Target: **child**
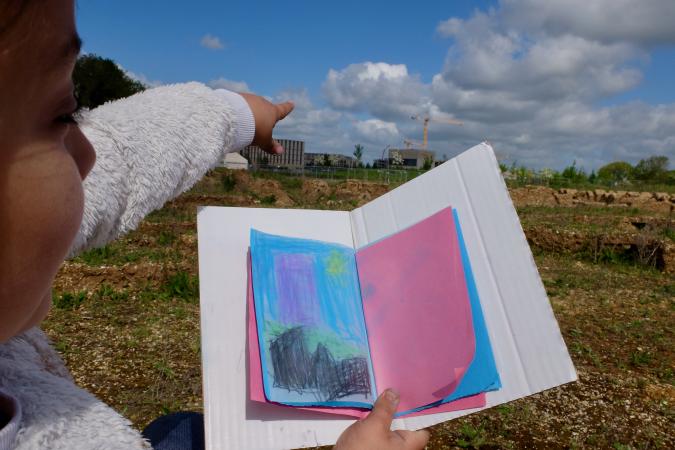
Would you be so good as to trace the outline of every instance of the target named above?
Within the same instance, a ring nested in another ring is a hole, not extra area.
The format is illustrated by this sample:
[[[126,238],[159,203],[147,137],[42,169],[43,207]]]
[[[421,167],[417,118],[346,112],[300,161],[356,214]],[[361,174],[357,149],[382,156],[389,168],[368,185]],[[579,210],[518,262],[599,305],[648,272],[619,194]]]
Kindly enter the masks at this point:
[[[2,0],[0,8],[0,186],[0,450],[44,448],[83,449],[95,448],[146,449],[149,443],[123,417],[74,384],[61,359],[49,345],[44,334],[36,328],[47,313],[51,302],[51,284],[63,259],[92,246],[101,245],[134,228],[146,214],[188,188],[228,153],[252,142],[275,154],[283,150],[272,138],[272,128],[294,108],[290,102],[274,105],[257,96],[210,89],[197,83],[161,87],[101,107],[84,114],[79,127],[73,115],[76,108],[71,77],[80,42],[75,29],[73,0]],[[390,424],[398,402],[397,393],[388,389],[379,399],[369,417],[349,427],[337,444],[338,449],[422,449],[428,440],[427,432],[390,432]],[[154,448],[190,448],[191,437],[176,431]],[[100,156],[95,164],[94,146]]]

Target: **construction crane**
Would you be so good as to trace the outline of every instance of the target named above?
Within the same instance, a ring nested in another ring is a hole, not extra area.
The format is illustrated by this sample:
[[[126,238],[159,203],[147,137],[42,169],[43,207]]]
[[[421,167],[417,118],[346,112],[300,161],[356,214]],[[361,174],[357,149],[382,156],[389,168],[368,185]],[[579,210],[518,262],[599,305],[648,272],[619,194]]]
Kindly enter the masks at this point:
[[[442,123],[455,125],[459,125],[459,126],[463,125],[463,122],[453,119],[433,119],[428,116],[423,116],[425,117],[415,115],[410,117],[412,118],[410,119],[423,121],[424,125],[423,130],[423,148],[426,149],[428,144],[428,126],[429,122]]]
[[[403,142],[408,150],[414,146],[418,146],[418,147],[422,145],[422,143],[414,141],[407,139],[403,139]]]

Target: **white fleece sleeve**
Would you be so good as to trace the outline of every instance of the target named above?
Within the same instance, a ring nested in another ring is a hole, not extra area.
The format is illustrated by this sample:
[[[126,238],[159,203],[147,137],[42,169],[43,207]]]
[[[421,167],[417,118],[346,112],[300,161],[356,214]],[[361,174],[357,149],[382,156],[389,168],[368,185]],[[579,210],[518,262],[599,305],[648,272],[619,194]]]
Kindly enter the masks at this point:
[[[246,101],[240,95],[224,90],[215,90],[195,82],[154,88],[127,98],[106,104],[84,114],[80,121],[80,127],[95,148],[97,155],[96,163],[84,183],[85,197],[84,215],[81,226],[69,254],[73,256],[89,248],[100,246],[135,228],[146,215],[193,186],[205,173],[224,158],[225,153],[238,150],[250,144],[254,135],[255,127],[253,115]]]

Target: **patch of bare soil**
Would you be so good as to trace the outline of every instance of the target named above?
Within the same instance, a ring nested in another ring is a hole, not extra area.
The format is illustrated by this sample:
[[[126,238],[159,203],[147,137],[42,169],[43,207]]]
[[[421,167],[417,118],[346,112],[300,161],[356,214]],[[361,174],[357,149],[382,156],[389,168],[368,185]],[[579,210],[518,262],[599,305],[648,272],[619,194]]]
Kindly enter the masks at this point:
[[[353,180],[347,180],[336,185],[334,193],[336,198],[343,200],[353,200],[360,206],[382,195],[388,191],[388,187],[382,184]]]
[[[672,214],[675,210],[675,196],[667,193],[655,192],[611,191],[602,189],[588,190],[566,189],[555,189],[539,186],[526,186],[526,187],[511,189],[510,194],[516,206],[574,206],[578,205],[599,206],[608,206],[622,208],[638,208],[645,211],[663,214]]]
[[[675,322],[673,296],[675,285],[671,274],[647,268],[580,257],[598,237],[604,246],[638,246],[637,236],[663,232],[673,199],[651,194],[636,197],[598,192],[561,192],[539,187],[515,189],[511,192],[536,255],[537,264],[566,343],[579,374],[577,382],[433,427],[429,449],[468,448],[674,448]],[[80,386],[88,389],[131,420],[140,429],[160,414],[181,410],[202,410],[195,223],[197,205],[320,207],[350,209],[387,191],[387,185],[354,181],[338,183],[307,179],[260,179],[243,172],[214,172],[194,189],[151,215],[136,231],[111,244],[109,249],[64,264],[54,284],[56,303],[44,326]],[[672,245],[663,255],[671,260],[663,264],[672,267]],[[631,212],[638,202],[644,202],[639,214]],[[583,210],[597,206],[598,211]]]
[[[582,215],[570,217],[578,224],[585,223],[591,226],[575,229],[552,226],[544,217],[539,217],[541,223],[523,226],[529,245],[546,251],[568,253],[583,253],[596,262],[609,258],[619,258],[632,261],[645,266],[654,267],[667,273],[675,273],[675,246],[672,241],[664,236],[667,230],[675,229],[675,223],[670,219],[643,217],[622,217],[617,220],[613,218],[592,217]]]

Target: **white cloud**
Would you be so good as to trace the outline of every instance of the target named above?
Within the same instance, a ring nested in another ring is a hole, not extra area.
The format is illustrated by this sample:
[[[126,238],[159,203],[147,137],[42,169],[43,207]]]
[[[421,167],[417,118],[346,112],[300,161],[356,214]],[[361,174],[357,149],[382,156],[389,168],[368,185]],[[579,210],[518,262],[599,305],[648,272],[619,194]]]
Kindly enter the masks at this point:
[[[506,26],[532,31],[540,31],[549,35],[561,35],[570,34],[606,43],[625,42],[641,46],[651,46],[675,43],[675,3],[671,0],[502,0],[499,13]]]
[[[387,122],[377,119],[370,119],[362,121],[356,121],[354,125],[357,137],[368,142],[381,142],[391,144],[398,143],[401,138],[399,131],[396,124],[392,122]]]
[[[215,89],[226,89],[235,92],[250,92],[250,89],[247,83],[243,81],[235,81],[221,77],[216,79],[215,79],[208,82],[207,85]]]
[[[225,46],[221,41],[219,37],[210,34],[206,34],[201,38],[200,45],[206,48],[213,50],[222,50]]]
[[[640,84],[651,53],[656,46],[675,44],[675,3],[671,0],[502,0],[497,6],[465,18],[451,18],[438,24],[437,33],[450,38],[448,52],[442,70],[427,83],[418,75],[410,73],[406,65],[367,61],[330,70],[323,84],[323,93],[331,109],[360,116],[346,130],[348,139],[354,141],[371,136],[373,146],[391,144],[388,140],[406,137],[421,141],[422,125],[409,119],[411,115],[430,114],[434,116],[449,114],[465,122],[464,126],[456,127],[433,123],[429,125],[430,147],[438,153],[452,155],[482,140],[490,140],[500,152],[513,160],[536,167],[561,168],[575,160],[589,170],[614,159],[625,159],[632,162],[653,154],[664,154],[675,160],[675,104],[654,106],[641,102],[599,106]]]
[[[414,75],[409,75],[405,65],[397,64],[365,62],[351,65],[342,70],[330,70],[323,84],[323,92],[330,106],[338,109],[356,112],[366,112],[386,120],[407,117],[411,115],[424,113],[429,108],[428,88]]]

